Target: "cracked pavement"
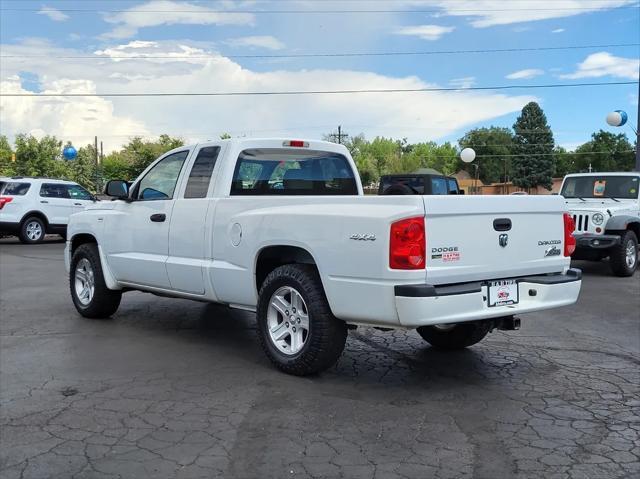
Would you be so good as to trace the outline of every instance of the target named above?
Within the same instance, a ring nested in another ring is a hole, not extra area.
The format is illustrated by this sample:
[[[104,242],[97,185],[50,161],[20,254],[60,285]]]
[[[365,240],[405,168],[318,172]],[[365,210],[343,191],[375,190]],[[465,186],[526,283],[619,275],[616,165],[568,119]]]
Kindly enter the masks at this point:
[[[492,333],[480,344],[461,352],[443,353],[432,349],[414,332],[382,332],[364,327],[350,332],[345,353],[335,367],[318,377],[296,378],[274,371],[258,346],[252,314],[217,306],[128,292],[113,320],[89,320],[78,316],[71,303],[62,258],[62,241],[27,247],[7,238],[0,243],[0,477],[5,478],[319,478],[623,478],[640,476],[640,273],[631,278],[613,278],[606,264],[576,262],[585,272],[580,302],[573,307],[523,316],[521,331]]]

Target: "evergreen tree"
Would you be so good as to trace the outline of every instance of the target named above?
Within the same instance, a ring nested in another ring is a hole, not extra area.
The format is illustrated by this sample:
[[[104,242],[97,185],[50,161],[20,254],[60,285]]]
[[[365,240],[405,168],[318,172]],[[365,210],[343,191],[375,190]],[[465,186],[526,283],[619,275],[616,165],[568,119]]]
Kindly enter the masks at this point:
[[[549,190],[552,186],[552,179],[555,167],[554,162],[554,138],[543,111],[537,103],[531,102],[524,107],[513,127],[515,133],[514,140],[514,152],[517,156],[512,158],[512,180],[515,186],[528,189],[542,186]]]

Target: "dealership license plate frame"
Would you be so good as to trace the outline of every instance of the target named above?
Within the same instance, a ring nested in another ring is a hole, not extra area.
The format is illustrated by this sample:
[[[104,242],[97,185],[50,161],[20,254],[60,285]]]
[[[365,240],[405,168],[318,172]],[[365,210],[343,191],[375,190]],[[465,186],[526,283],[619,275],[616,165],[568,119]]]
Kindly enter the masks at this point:
[[[487,295],[488,307],[492,307],[511,306],[519,303],[519,285],[517,280],[513,279],[514,280],[496,280],[487,282]],[[500,291],[508,293],[506,299],[501,300],[498,296]]]

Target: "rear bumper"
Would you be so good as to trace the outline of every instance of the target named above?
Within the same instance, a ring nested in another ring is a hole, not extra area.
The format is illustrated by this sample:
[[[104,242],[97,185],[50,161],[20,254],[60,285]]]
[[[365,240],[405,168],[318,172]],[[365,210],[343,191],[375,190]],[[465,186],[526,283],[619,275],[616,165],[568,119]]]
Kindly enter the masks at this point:
[[[15,235],[19,233],[20,227],[20,223],[8,222],[4,221],[0,221],[0,234],[9,235]]]
[[[602,249],[606,249],[619,244],[620,242],[620,236],[614,235],[574,235],[576,239],[578,248]]]
[[[445,286],[436,286],[425,284],[395,286],[395,299],[400,325],[410,328],[438,324],[454,323],[509,316],[565,306],[573,304],[577,301],[581,286],[581,271],[577,269],[569,269],[566,273],[515,278],[519,286],[519,302],[513,305],[493,307],[488,307],[486,282],[479,282]]]

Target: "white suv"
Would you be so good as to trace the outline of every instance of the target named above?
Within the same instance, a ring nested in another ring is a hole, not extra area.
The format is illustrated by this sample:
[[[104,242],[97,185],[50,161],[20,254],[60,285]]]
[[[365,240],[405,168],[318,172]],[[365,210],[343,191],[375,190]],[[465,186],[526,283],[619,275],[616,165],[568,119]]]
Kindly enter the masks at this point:
[[[70,215],[83,209],[97,200],[91,193],[76,183],[62,180],[45,178],[13,177],[1,177],[0,182],[0,235],[18,235],[22,243],[37,243],[42,242],[46,233],[54,233],[66,237],[66,231]]]

